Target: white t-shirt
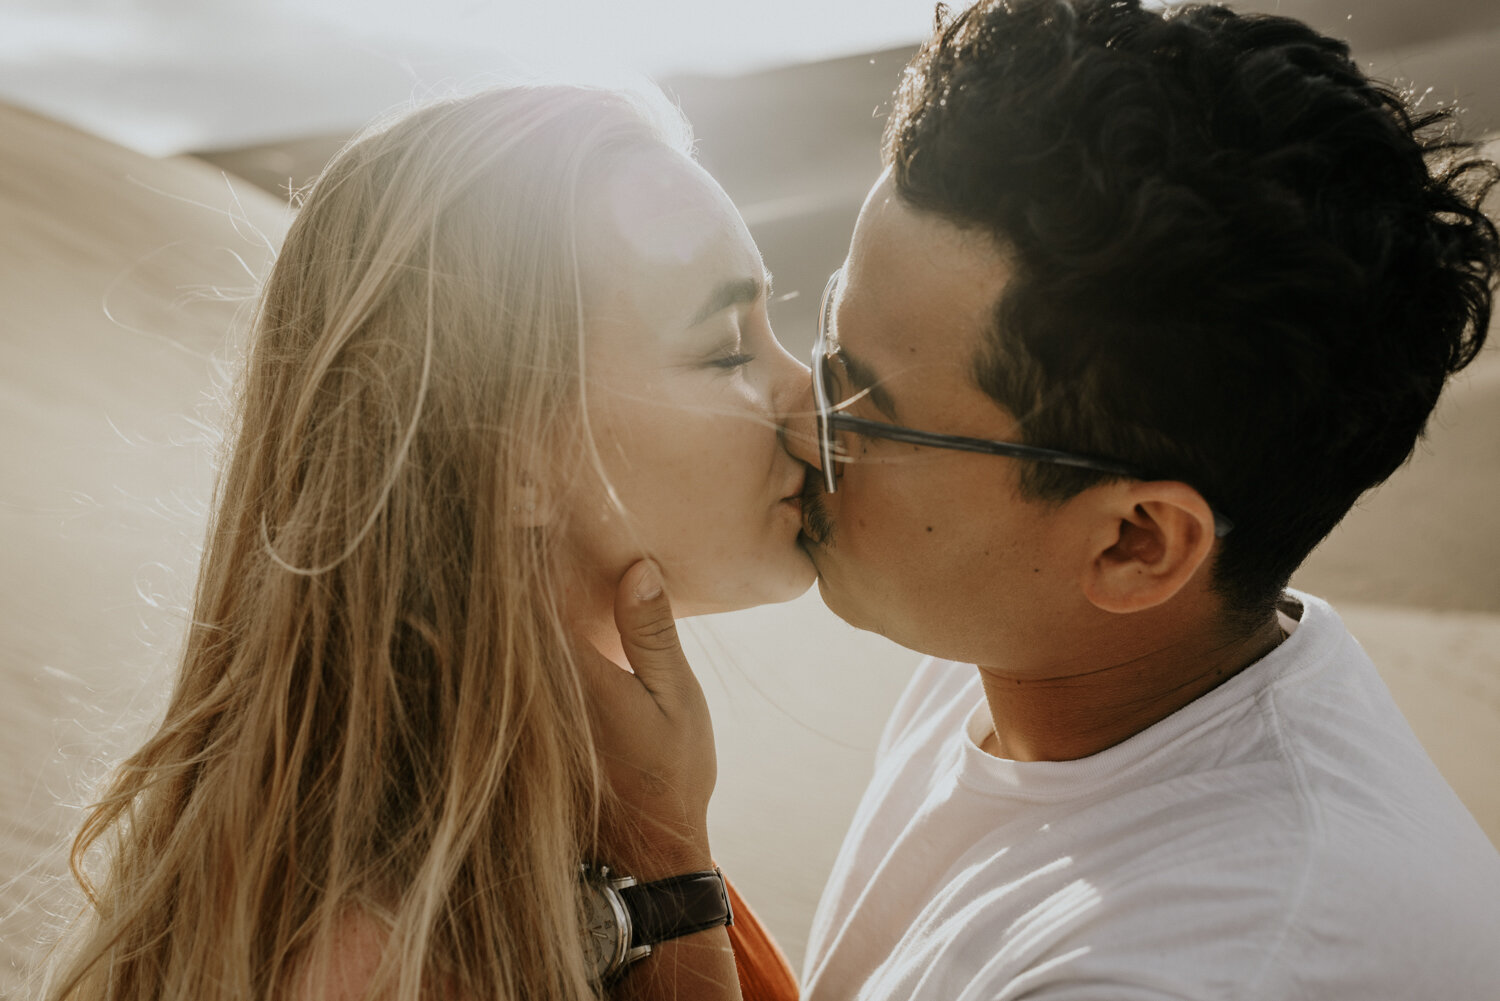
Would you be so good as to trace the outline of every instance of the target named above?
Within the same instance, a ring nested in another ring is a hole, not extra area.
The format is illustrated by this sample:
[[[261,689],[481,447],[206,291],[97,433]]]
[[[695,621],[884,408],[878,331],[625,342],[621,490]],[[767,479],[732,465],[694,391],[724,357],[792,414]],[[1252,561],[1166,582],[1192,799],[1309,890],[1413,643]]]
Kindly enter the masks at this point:
[[[978,748],[991,723],[974,666],[932,661],[922,666],[888,722],[870,782],[814,918],[804,975],[806,1001],[1006,1001],[1019,998],[1076,1001],[1263,999],[1270,1001],[1495,1001],[1500,998],[1500,856],[1421,749],[1368,658],[1326,602],[1293,592],[1305,609],[1290,639],[1218,688],[1131,739],[1084,760],[1020,763],[991,757]]]

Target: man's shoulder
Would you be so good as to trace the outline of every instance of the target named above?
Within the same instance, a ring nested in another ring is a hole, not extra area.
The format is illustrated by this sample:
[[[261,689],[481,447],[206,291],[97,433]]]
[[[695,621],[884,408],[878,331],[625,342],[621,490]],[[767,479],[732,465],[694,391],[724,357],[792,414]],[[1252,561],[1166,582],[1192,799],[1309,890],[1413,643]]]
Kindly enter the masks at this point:
[[[1472,985],[1500,975],[1500,957],[1480,947],[1500,938],[1500,855],[1460,817],[1432,815],[1416,825],[1399,821],[1400,802],[1381,815],[1351,812],[1337,795],[1316,803],[1283,782],[1277,763],[1204,772],[1089,803],[1036,803],[995,827],[948,867],[940,888],[920,910],[890,969],[923,970],[956,996],[982,982],[1000,986],[1024,975],[1046,983],[1170,984],[1169,996],[1419,997],[1433,984]],[[1424,985],[1421,972],[1435,965],[1445,970],[1441,978]]]

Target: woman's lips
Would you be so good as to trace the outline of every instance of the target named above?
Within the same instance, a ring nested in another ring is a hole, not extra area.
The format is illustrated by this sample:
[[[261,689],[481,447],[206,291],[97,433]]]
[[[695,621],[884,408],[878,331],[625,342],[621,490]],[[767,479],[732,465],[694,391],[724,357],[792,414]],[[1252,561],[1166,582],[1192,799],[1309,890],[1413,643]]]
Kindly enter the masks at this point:
[[[781,498],[778,504],[787,506],[800,514],[803,508],[804,500],[808,490],[808,480],[806,472],[793,484],[789,484],[789,492]]]

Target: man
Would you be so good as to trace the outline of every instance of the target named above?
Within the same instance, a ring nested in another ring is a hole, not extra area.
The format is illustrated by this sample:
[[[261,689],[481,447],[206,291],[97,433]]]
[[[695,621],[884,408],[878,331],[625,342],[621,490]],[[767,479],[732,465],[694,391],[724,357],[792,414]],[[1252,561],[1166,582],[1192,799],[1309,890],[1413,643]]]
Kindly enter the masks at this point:
[[[808,999],[1494,998],[1500,989],[1500,858],[1424,754],[1365,656],[1325,602],[1285,590],[1289,576],[1358,498],[1407,459],[1449,375],[1471,362],[1484,342],[1500,240],[1477,206],[1497,172],[1437,133],[1442,114],[1417,115],[1361,74],[1342,45],[1292,21],[1205,7],[1156,12],[1132,0],[985,0],[944,25],[907,70],[885,135],[885,172],[862,209],[846,264],[830,283],[814,368],[819,427],[790,427],[788,443],[817,471],[803,513],[824,600],[845,619],[929,654],[886,726],[872,780],[816,912],[803,984]],[[670,719],[689,687],[663,633],[636,648],[638,674]],[[623,631],[662,619],[659,600],[623,608]],[[692,820],[658,792],[632,799],[682,827]],[[671,763],[629,759],[661,780]]]

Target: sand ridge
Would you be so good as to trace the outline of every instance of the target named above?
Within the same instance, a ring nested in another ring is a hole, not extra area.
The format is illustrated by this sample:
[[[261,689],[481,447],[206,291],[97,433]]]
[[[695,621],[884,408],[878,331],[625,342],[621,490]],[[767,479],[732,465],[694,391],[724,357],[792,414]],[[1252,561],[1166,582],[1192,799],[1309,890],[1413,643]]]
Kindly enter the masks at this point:
[[[228,332],[286,227],[287,212],[275,199],[200,162],[158,162],[34,115],[0,105],[0,303],[0,350],[0,701],[0,996],[15,996],[19,970],[40,939],[47,911],[64,898],[38,899],[64,877],[57,848],[82,818],[77,808],[107,756],[135,743],[162,701],[187,607],[211,482],[212,436],[197,422],[213,420],[217,369],[234,355]]]

